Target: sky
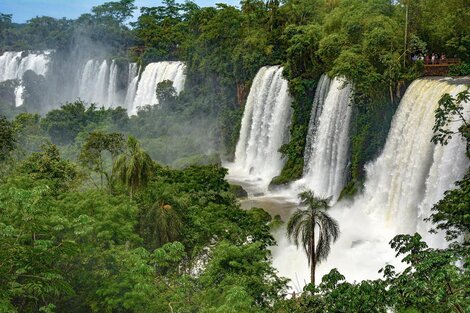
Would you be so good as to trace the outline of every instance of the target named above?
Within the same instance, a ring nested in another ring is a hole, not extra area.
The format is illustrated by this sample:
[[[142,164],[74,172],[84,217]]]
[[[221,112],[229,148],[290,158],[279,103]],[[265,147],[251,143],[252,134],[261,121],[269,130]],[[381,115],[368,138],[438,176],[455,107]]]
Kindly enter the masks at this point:
[[[13,22],[19,23],[23,23],[32,18],[38,16],[49,16],[57,18],[65,17],[75,19],[81,14],[90,12],[92,7],[112,0],[0,0],[0,13],[9,14],[13,14]],[[216,3],[229,3],[227,4],[238,6],[240,1],[238,0],[192,0],[201,7],[208,6],[212,6]],[[146,6],[156,6],[161,5],[161,0],[136,0],[135,3],[137,7]]]

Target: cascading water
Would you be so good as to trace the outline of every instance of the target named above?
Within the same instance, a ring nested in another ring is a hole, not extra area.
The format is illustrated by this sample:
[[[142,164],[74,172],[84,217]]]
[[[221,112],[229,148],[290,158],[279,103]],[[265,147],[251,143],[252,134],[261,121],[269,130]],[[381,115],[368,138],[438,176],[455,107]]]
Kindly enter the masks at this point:
[[[352,87],[341,79],[335,78],[331,81],[325,74],[320,80],[316,92],[311,114],[304,161],[304,175],[301,184],[305,187],[313,191],[316,195],[324,197],[332,196],[333,200],[337,199],[344,185],[346,174],[346,170],[349,141],[349,125],[351,114],[350,98],[352,91]]]
[[[434,112],[443,93],[456,94],[466,87],[447,80],[420,79],[412,83],[404,96],[394,117],[384,150],[376,160],[366,166],[366,181],[363,193],[355,198],[352,203],[340,200],[330,211],[331,215],[338,220],[341,230],[340,239],[333,245],[329,258],[316,269],[320,277],[336,267],[349,281],[379,278],[378,269],[389,263],[401,267],[388,243],[396,234],[421,232],[430,244],[437,247],[445,245],[441,236],[434,237],[426,231],[431,227],[421,220],[429,216],[431,207],[443,196],[444,191],[454,186],[454,182],[462,178],[470,162],[465,154],[465,144],[460,136],[455,135],[446,146],[437,146],[430,142],[434,120]],[[299,288],[308,280],[309,274],[306,256],[286,239],[285,234],[281,232],[276,235],[279,246],[273,247],[274,265],[279,269],[280,275],[293,279],[293,285]],[[456,123],[451,126],[454,130],[459,127]],[[469,115],[468,104],[465,114]]]
[[[265,190],[272,178],[280,173],[283,163],[281,155],[278,151],[280,147],[287,139],[290,120],[290,107],[291,99],[288,93],[287,81],[282,78],[282,66],[270,66],[261,68],[254,79],[247,101],[241,125],[240,136],[236,148],[234,164],[226,165],[229,169],[229,176],[242,178],[251,181]]]
[[[307,170],[307,166],[310,162],[310,158],[312,154],[312,150],[314,143],[315,134],[318,127],[319,119],[320,118],[324,103],[330,89],[331,79],[325,74],[323,74],[320,79],[317,86],[311,112],[309,123],[308,131],[306,139],[305,151],[304,162],[304,172],[308,171]]]
[[[125,100],[124,102],[129,113],[132,109],[132,107],[134,99],[136,94],[138,81],[139,79],[139,68],[137,64],[138,63],[131,63],[129,64],[128,75],[128,85]]]
[[[24,87],[23,85],[18,85],[15,89],[14,94],[15,92],[15,106],[17,107],[22,106],[24,101],[23,97]]]
[[[49,60],[49,56],[52,51],[44,51],[41,53],[37,53],[29,52],[23,51],[25,52],[4,52],[0,57],[0,82],[7,80],[13,79],[17,79],[21,80],[24,74],[27,70],[31,70],[38,75],[46,76],[48,70]]]
[[[19,85],[14,89],[15,99],[15,106],[17,107],[23,105],[24,99],[23,100],[24,87],[21,81],[25,72],[29,70],[33,71],[38,75],[46,76],[50,60],[50,50],[47,50],[40,53],[36,53],[24,51],[18,52],[4,52],[0,57],[0,82],[15,79],[19,80]]]
[[[138,107],[149,105],[155,105],[159,103],[156,96],[156,87],[158,83],[167,80],[173,81],[173,85],[177,93],[179,93],[183,90],[185,81],[185,64],[181,62],[169,61],[164,62],[150,63],[146,67],[140,78],[132,105],[129,110],[129,114],[133,115],[137,113]]]
[[[109,107],[120,104],[120,98],[116,91],[117,77],[117,67],[113,59],[109,65],[107,60],[101,61],[91,59],[87,61],[82,72],[79,80],[78,93],[78,97],[79,97],[86,102],[91,103],[95,103],[101,106]]]

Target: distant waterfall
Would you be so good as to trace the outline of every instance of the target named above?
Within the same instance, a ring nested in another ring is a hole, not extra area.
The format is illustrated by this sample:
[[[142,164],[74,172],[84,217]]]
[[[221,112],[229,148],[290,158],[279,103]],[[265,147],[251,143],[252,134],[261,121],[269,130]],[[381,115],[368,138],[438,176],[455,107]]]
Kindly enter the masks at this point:
[[[129,114],[133,115],[137,113],[138,107],[148,105],[155,105],[159,103],[156,96],[156,88],[158,83],[167,80],[173,81],[173,85],[177,93],[181,92],[183,90],[185,81],[185,65],[181,62],[176,62],[164,61],[166,62],[149,63],[146,67],[140,78],[132,105],[129,110]]]
[[[138,63],[131,63],[129,64],[128,73],[128,78],[126,95],[125,100],[124,102],[129,113],[132,109],[132,107],[134,99],[136,94],[138,81],[139,77],[139,68],[137,64]]]
[[[291,108],[290,109],[291,99],[288,93],[287,81],[282,78],[282,68],[278,66],[270,66],[261,68],[254,79],[247,100],[241,125],[239,140],[236,147],[235,160],[231,171],[239,175],[261,180],[261,183],[267,186],[273,177],[279,174],[282,168],[283,162],[281,155],[278,151],[280,147],[287,140]]]
[[[118,92],[117,87],[118,67],[113,59],[110,63],[106,60],[102,61],[92,59],[87,61],[80,76],[78,89],[79,89],[78,96],[87,103],[94,103],[100,106],[109,107],[121,105],[123,100],[121,94]]]
[[[20,52],[4,52],[0,57],[0,82],[15,79],[19,80],[19,85],[14,89],[15,99],[15,106],[17,107],[23,105],[24,100],[23,95],[25,88],[22,84],[21,80],[25,72],[29,70],[33,71],[38,75],[46,76],[50,60],[50,55],[51,51],[44,51],[40,53],[36,53],[25,51]]]
[[[23,98],[24,86],[20,84],[20,85],[17,86],[14,91],[15,95],[15,106],[18,107],[23,105],[24,100]]]
[[[21,80],[24,73],[28,70],[32,70],[38,75],[46,76],[48,70],[49,60],[49,56],[52,51],[44,51],[41,53],[36,53],[24,51],[22,52],[4,52],[0,57],[0,82],[7,80],[13,79],[17,79]]]
[[[335,201],[344,187],[349,144],[349,124],[351,116],[351,112],[350,99],[352,91],[351,85],[347,84],[341,79],[335,78],[331,81],[325,74],[320,80],[317,88],[311,114],[304,161],[304,174],[303,179],[305,187],[310,189],[319,196],[325,197],[332,196]]]
[[[429,216],[431,206],[441,198],[444,191],[450,188],[456,180],[461,179],[469,162],[465,154],[465,144],[458,136],[454,136],[447,146],[442,147],[434,145],[430,141],[433,134],[432,129],[435,120],[434,112],[437,107],[439,98],[445,93],[455,94],[465,87],[461,85],[450,84],[444,81],[420,79],[413,82],[406,92],[394,117],[384,150],[377,160],[366,167],[367,177],[364,194],[358,201],[365,212],[401,232],[411,233],[417,230],[418,225],[425,229],[421,219]]]

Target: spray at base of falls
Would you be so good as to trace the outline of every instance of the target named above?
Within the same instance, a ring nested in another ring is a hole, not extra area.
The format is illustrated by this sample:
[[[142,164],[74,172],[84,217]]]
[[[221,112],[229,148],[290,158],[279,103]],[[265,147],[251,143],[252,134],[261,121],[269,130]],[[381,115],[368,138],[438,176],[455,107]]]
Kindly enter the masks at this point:
[[[341,232],[339,240],[333,244],[328,259],[317,267],[318,277],[322,277],[335,267],[350,281],[360,281],[366,279],[375,279],[382,276],[376,271],[388,264],[396,265],[398,269],[403,267],[388,243],[396,234],[419,231],[431,246],[442,247],[446,244],[440,235],[434,236],[426,232],[431,227],[421,219],[430,215],[431,206],[442,198],[444,191],[454,187],[454,182],[462,178],[470,163],[465,154],[465,144],[460,136],[455,135],[446,146],[437,146],[430,142],[434,120],[434,112],[443,93],[455,94],[464,89],[463,85],[452,84],[453,81],[420,79],[412,83],[404,96],[394,117],[384,150],[376,160],[366,166],[366,180],[364,192],[352,201],[340,201],[330,210],[330,214],[338,221]],[[284,231],[275,234],[278,246],[272,248],[274,265],[279,271],[280,275],[292,279],[292,286],[300,290],[309,276],[309,270],[304,252],[299,250],[286,239]],[[451,127],[455,130],[459,127],[455,122]]]
[[[260,68],[253,81],[247,100],[242,120],[240,134],[235,153],[235,159],[233,163],[224,165],[229,169],[228,180],[242,180],[251,185],[259,192],[267,191],[268,185],[273,177],[279,174],[283,165],[282,157],[278,150],[287,139],[291,112],[290,104],[291,99],[288,93],[287,81],[282,78],[282,66],[267,66]]]

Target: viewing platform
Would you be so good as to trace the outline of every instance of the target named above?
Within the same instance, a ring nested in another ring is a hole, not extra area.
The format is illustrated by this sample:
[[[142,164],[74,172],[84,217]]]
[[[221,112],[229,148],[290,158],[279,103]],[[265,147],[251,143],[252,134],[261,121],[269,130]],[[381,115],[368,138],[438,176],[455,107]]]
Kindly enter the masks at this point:
[[[447,58],[445,59],[437,59],[433,61],[431,60],[424,60],[424,76],[447,76],[449,70],[449,66],[454,65],[460,64],[461,60],[457,58]]]

